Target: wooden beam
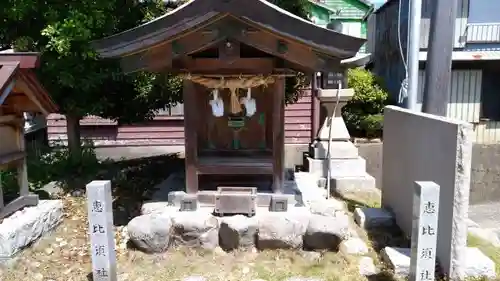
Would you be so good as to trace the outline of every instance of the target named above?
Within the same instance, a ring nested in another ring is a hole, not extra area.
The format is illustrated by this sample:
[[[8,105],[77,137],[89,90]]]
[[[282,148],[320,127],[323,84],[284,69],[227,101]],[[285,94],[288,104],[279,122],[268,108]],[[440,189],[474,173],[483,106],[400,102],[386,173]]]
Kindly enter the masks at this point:
[[[14,162],[21,161],[26,155],[26,153],[21,151],[17,152],[16,152],[0,155],[0,167],[3,166],[8,165]]]
[[[125,73],[130,73],[143,70],[158,71],[169,67],[174,59],[179,58],[198,51],[208,46],[216,44],[224,38],[219,37],[217,30],[199,30],[201,31],[194,32],[171,42],[167,43],[121,58],[121,67]]]
[[[39,199],[38,195],[32,195],[34,194],[30,195],[21,196],[17,198],[11,202],[0,209],[0,219],[2,219],[26,207],[34,206],[38,205]]]
[[[13,80],[9,82],[9,83],[4,89],[2,93],[0,93],[0,104],[3,104],[13,89],[15,84],[15,80]]]
[[[4,125],[2,124],[15,126],[17,127],[20,126],[24,126],[24,119],[16,115],[12,115],[14,114],[10,115],[0,115],[0,125]]]
[[[183,86],[184,108],[185,108],[184,115],[185,146],[185,166],[186,192],[193,194],[198,192],[199,188],[197,167],[198,161],[198,140],[197,131],[199,118],[197,108],[197,97],[195,84],[190,80],[184,78]]]
[[[236,58],[229,60],[225,60],[213,58],[196,58],[194,59],[187,59],[175,61],[173,67],[184,72],[209,73],[220,74],[224,73],[237,74],[245,73],[256,74],[272,73],[274,70],[274,60],[271,58]]]
[[[269,32],[260,30],[258,27],[252,27],[251,23],[247,23],[231,18],[220,21],[224,24],[219,33],[247,45],[300,66],[306,67],[310,71],[331,71],[340,67],[341,60],[333,57],[318,53],[309,47],[293,41],[287,40]]]
[[[236,41],[232,40],[225,40],[221,42],[220,41],[218,48],[218,49],[219,60],[232,61],[240,58],[240,43]]]
[[[26,95],[22,94],[15,94],[17,95],[12,95],[8,98],[6,103],[4,104],[7,108],[11,108],[13,110],[17,112],[43,112],[38,105],[34,104]]]
[[[24,95],[30,102],[25,101],[22,105],[26,106],[29,108],[19,107],[22,108],[24,112],[25,111],[32,111],[41,112],[46,116],[51,113],[42,104],[38,98],[38,96],[36,92],[37,89],[33,89],[24,79],[18,79],[16,83],[16,87],[17,87],[23,91]],[[32,105],[34,105],[36,109],[34,110],[33,111]],[[22,96],[20,95],[16,95],[16,97],[18,96]],[[28,104],[32,104],[31,106]],[[11,101],[8,102],[11,103]],[[20,76],[23,77],[25,76]]]
[[[270,94],[272,97],[272,122],[273,168],[273,192],[282,194],[284,191],[284,177],[285,173],[284,168],[284,158],[285,144],[284,123],[285,93],[285,79],[282,77],[278,77],[275,81]]]
[[[27,161],[25,156],[20,162],[17,168],[17,177],[18,185],[20,189],[20,196],[25,196],[29,194],[29,183],[27,173]],[[24,126],[20,126],[17,131],[18,135],[17,141],[18,143],[19,150],[24,152],[25,150],[25,141]]]

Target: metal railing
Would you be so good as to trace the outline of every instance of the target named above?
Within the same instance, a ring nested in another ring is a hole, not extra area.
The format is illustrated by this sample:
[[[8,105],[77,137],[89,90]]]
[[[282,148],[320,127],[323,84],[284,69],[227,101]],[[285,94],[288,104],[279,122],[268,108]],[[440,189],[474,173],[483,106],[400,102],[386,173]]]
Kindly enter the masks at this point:
[[[500,43],[500,23],[469,23],[466,28],[465,35],[466,43]]]

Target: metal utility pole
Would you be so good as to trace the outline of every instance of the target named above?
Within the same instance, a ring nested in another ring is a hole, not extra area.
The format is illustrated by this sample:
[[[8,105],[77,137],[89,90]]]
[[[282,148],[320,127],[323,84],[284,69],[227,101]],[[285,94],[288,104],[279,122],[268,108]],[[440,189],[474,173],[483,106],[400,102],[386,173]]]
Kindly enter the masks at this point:
[[[429,46],[426,64],[425,81],[422,110],[424,112],[442,116],[446,116],[447,106],[449,95],[449,91],[451,80],[452,52],[453,52],[455,25],[457,9],[457,4],[456,0],[435,0],[430,2],[433,5],[429,38]]]
[[[419,62],[420,40],[421,10],[422,12],[422,0],[410,0],[409,28],[408,45],[408,90],[407,107],[411,110],[416,110],[417,101],[418,93],[418,84]]]

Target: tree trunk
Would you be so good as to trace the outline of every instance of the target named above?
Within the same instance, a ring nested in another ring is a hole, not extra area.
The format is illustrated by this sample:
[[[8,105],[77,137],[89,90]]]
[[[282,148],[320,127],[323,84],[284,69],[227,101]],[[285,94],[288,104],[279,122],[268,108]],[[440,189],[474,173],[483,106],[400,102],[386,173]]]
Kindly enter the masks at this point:
[[[68,115],[66,115],[67,127],[67,133],[68,145],[69,151],[72,156],[79,156],[81,153],[81,149],[80,128],[80,124],[79,122],[81,118],[76,116]]]

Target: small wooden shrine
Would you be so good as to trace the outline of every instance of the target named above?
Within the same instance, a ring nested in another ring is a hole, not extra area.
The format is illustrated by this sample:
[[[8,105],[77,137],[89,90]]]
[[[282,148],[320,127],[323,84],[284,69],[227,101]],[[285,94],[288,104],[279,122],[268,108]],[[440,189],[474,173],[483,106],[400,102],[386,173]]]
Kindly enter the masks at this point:
[[[200,190],[211,189],[207,182],[211,182],[215,185],[248,186],[254,181],[269,179],[269,191],[273,193],[284,193],[284,139],[285,77],[298,71],[309,74],[318,71],[330,72],[339,70],[341,60],[353,57],[364,43],[363,39],[347,36],[315,25],[263,0],[193,0],[165,15],[138,27],[95,42],[94,46],[103,58],[120,58],[124,72],[146,71],[178,73],[184,78],[184,103],[186,178],[187,193],[195,194]]]
[[[38,203],[38,196],[30,194],[27,173],[24,128],[25,122],[23,113],[28,112],[40,113],[47,115],[57,111],[57,107],[37,79],[32,70],[39,66],[39,55],[36,53],[19,53],[11,52],[9,53],[0,53],[0,166],[0,170],[16,167],[18,175],[17,177],[20,190],[18,198],[6,205],[4,203],[2,188],[0,183],[0,219],[1,219],[27,206],[36,206]]]

